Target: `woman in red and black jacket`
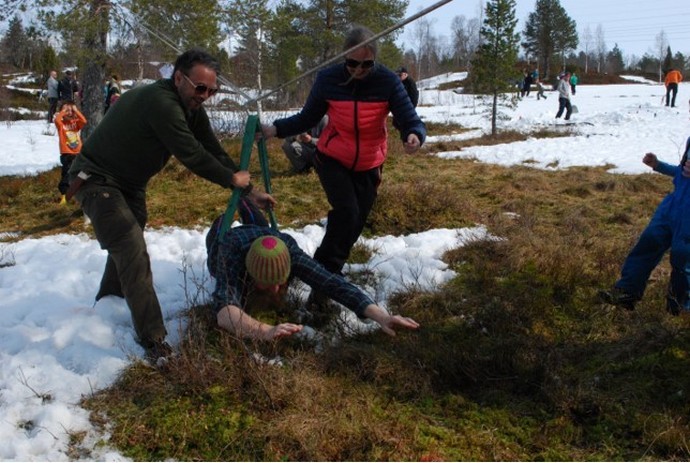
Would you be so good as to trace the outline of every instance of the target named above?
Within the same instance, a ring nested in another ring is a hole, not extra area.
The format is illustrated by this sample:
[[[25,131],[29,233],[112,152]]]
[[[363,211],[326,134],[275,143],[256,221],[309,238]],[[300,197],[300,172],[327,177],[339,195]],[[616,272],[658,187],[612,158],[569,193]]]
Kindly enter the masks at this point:
[[[387,154],[387,117],[390,111],[397,121],[406,153],[415,153],[424,141],[426,130],[397,75],[376,61],[377,49],[375,42],[371,42],[347,54],[345,62],[330,66],[319,72],[306,102],[300,113],[263,126],[263,132],[266,137],[277,136],[282,138],[303,132],[316,125],[324,115],[328,114],[328,123],[320,136],[313,162],[331,207],[325,236],[313,257],[333,273],[341,273],[352,247],[360,235],[374,203],[381,180],[381,170]],[[357,26],[348,33],[343,49],[348,50],[364,42],[374,35],[369,29]]]

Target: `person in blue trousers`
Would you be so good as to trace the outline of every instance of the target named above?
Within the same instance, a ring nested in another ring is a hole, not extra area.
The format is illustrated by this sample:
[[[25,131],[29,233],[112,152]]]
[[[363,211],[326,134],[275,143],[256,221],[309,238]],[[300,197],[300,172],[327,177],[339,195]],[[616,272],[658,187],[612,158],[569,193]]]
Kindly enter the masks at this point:
[[[599,292],[599,297],[603,302],[622,307],[629,310],[634,310],[636,304],[643,296],[650,274],[659,263],[666,251],[670,248],[671,278],[667,295],[667,310],[674,315],[690,310],[690,216],[687,212],[690,205],[690,138],[688,138],[683,156],[679,165],[672,165],[658,160],[654,153],[646,153],[642,161],[657,172],[673,177],[674,190],[664,198],[656,210],[648,225],[627,257],[622,268],[621,276],[612,289]]]

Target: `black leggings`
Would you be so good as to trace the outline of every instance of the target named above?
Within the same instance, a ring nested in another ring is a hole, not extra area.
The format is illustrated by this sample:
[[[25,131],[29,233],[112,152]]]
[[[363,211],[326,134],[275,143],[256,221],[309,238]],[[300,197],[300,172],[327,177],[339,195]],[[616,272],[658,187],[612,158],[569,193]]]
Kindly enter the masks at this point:
[[[58,189],[61,195],[65,195],[69,187],[70,182],[69,175],[69,171],[73,162],[75,158],[75,155],[62,154],[60,155],[61,169],[61,176],[60,180],[58,184]]]
[[[348,169],[335,159],[317,151],[315,158],[315,168],[331,208],[328,214],[328,221],[325,235],[320,245],[315,252],[314,259],[322,264],[328,270],[334,273],[340,274],[353,246],[359,237],[364,227],[377,195],[377,190],[381,180],[381,166],[364,171],[358,172]]]
[[[559,109],[557,113],[556,118],[560,118],[563,113],[564,109],[566,111],[565,120],[569,120],[572,112],[572,106],[568,98],[559,97]]]

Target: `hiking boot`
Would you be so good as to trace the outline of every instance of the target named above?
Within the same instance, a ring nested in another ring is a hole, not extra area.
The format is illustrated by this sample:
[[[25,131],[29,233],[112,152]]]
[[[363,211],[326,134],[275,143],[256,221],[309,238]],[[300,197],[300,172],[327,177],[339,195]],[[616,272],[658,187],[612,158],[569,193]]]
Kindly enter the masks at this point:
[[[635,309],[635,305],[639,298],[633,294],[629,293],[622,289],[614,287],[610,290],[600,290],[598,293],[599,298],[602,302],[626,309],[631,311]]]
[[[170,361],[175,355],[171,346],[166,341],[156,341],[150,346],[145,348],[144,360],[154,368],[165,369]]]

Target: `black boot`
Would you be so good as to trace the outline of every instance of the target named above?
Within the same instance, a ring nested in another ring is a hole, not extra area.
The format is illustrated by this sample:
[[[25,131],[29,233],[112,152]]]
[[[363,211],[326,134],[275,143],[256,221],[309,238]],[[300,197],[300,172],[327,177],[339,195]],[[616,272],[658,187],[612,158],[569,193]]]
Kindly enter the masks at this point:
[[[145,346],[145,353],[144,357],[145,361],[155,368],[164,369],[167,367],[168,363],[175,355],[171,346],[166,341],[156,341],[154,342],[150,342]]]
[[[635,309],[636,302],[639,301],[639,297],[638,297],[619,288],[614,287],[610,290],[601,290],[597,293],[602,302],[626,309],[631,311]]]

